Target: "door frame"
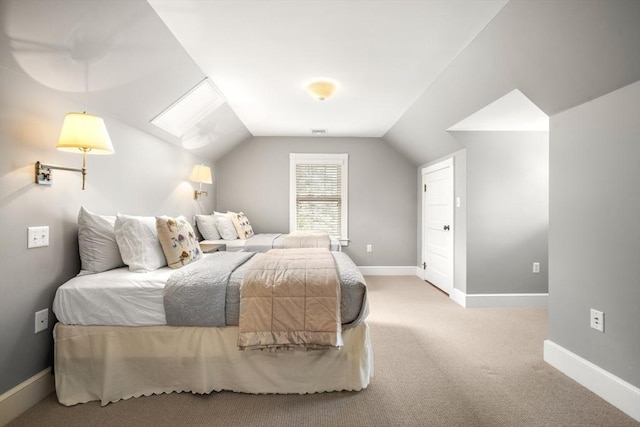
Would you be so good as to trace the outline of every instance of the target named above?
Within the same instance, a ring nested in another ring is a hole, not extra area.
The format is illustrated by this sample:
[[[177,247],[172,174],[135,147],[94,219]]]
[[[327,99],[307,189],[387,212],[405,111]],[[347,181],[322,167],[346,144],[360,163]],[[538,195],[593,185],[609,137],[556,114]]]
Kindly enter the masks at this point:
[[[452,289],[455,289],[455,234],[456,230],[455,223],[455,167],[454,156],[425,167],[421,168],[421,184],[420,189],[422,210],[421,208],[421,261],[418,269],[420,273],[419,275],[422,280],[426,280],[425,270],[422,265],[426,260],[426,229],[425,225],[426,217],[426,205],[425,201],[426,195],[425,187],[426,183],[425,180],[427,174],[443,169],[449,168],[450,172],[449,171],[452,186],[451,215],[452,230],[453,232],[450,252],[451,262],[451,271]]]

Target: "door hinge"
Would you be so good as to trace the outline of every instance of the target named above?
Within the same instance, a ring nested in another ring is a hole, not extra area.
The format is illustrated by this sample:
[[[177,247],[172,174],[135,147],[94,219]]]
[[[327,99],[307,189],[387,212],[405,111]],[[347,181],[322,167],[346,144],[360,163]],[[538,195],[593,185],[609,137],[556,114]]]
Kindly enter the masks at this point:
[[[423,262],[422,265],[423,269],[427,270],[426,269],[427,265],[426,266],[426,262]]]
[[[424,184],[424,192],[428,191],[427,190],[427,184]]]

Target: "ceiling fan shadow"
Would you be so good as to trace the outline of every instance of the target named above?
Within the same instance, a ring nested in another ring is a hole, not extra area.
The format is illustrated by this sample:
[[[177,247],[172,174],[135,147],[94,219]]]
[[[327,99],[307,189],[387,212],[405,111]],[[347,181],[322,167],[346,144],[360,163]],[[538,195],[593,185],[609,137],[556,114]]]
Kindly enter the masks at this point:
[[[67,92],[98,92],[121,86],[151,73],[160,66],[167,66],[171,58],[161,48],[163,40],[157,40],[155,28],[158,23],[141,2],[116,2],[93,1],[71,2],[35,1],[24,2],[12,0],[4,4],[3,24],[12,56],[23,71],[41,84],[54,89]]]

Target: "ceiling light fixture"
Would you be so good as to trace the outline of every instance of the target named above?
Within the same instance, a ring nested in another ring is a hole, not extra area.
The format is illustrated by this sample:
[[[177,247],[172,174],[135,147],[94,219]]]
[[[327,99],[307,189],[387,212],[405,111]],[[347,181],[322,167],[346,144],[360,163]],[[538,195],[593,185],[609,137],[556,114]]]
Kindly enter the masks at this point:
[[[313,81],[306,86],[306,90],[309,95],[319,100],[324,100],[334,95],[338,87],[337,83],[331,79],[322,78]]]

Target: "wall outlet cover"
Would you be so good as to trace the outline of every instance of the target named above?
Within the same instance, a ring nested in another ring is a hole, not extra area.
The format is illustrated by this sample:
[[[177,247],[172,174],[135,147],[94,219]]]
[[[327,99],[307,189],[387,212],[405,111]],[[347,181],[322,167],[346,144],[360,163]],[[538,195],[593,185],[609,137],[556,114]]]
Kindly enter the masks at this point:
[[[601,332],[604,332],[604,313],[601,311],[593,309],[591,309],[590,312],[590,327],[597,330]]]
[[[39,333],[40,332],[48,329],[48,309],[44,309],[35,313],[35,333]]]

